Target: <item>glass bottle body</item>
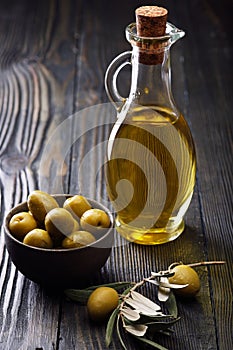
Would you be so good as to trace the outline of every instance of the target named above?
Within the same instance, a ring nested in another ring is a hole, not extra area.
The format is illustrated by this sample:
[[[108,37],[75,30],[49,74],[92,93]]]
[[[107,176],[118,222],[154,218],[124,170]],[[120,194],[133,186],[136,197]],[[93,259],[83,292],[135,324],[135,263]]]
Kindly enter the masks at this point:
[[[111,132],[108,143],[106,169],[106,183],[109,197],[117,214],[116,219],[116,229],[127,240],[142,244],[159,244],[168,242],[179,236],[184,229],[184,215],[187,210],[191,200],[195,183],[196,166],[194,145],[190,130],[183,116],[176,107],[171,93],[170,74],[169,44],[163,51],[163,59],[161,63],[155,65],[140,63],[140,57],[141,51],[137,46],[133,47],[132,58],[132,77],[130,95],[118,110],[118,118]]]

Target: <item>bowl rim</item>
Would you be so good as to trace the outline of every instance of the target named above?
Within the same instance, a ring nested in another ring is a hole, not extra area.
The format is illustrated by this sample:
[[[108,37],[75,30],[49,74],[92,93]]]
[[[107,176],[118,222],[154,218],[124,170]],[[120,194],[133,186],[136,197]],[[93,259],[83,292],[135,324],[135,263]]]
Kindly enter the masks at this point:
[[[113,231],[114,225],[114,221],[113,216],[110,210],[103,204],[94,199],[85,196],[86,199],[91,202],[95,203],[99,206],[103,208],[108,215],[110,219],[110,226],[107,228],[103,228],[103,231],[107,231],[99,238],[95,241],[91,243],[81,247],[76,247],[67,249],[63,248],[43,248],[27,245],[13,236],[10,231],[8,225],[10,221],[10,218],[14,215],[18,213],[17,210],[13,215],[12,212],[14,211],[19,207],[24,205],[28,208],[27,204],[27,200],[23,202],[18,203],[16,206],[12,207],[10,211],[6,214],[3,227],[4,227],[5,234],[7,234],[9,238],[16,242],[16,244],[18,244],[28,249],[34,250],[37,251],[41,251],[54,254],[58,253],[67,254],[67,252],[75,251],[79,251],[83,250],[87,248],[106,248],[108,247],[95,247],[95,245],[99,244],[103,240]],[[53,197],[65,197],[66,199],[79,194],[49,194]],[[110,245],[108,248],[111,248]]]

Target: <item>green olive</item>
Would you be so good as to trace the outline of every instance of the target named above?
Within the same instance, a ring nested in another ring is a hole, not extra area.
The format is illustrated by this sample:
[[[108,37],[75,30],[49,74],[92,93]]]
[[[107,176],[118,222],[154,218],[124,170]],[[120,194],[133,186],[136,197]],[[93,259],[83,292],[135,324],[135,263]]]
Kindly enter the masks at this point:
[[[85,213],[81,216],[80,223],[82,229],[89,231],[92,233],[96,233],[97,231],[110,226],[110,219],[106,212],[100,209],[90,209],[84,212]]]
[[[10,231],[14,236],[16,238],[20,240],[22,240],[28,232],[29,232],[37,227],[37,223],[33,216],[28,212],[21,212],[12,216],[12,217],[9,223],[9,227]]]
[[[171,277],[169,277],[169,281],[170,283],[179,284],[187,284],[189,285],[185,287],[180,289],[176,289],[174,290],[177,295],[185,297],[193,297],[197,294],[200,289],[201,286],[199,277],[196,271],[191,267],[187,265],[181,264],[178,265],[171,269],[171,271],[176,273]]]
[[[73,231],[75,226],[75,222],[72,216],[66,209],[62,208],[55,208],[50,211],[47,214],[45,218],[45,227],[48,232],[50,235],[53,241],[55,246],[59,246],[64,238],[65,236],[69,236]]]
[[[92,208],[91,207],[91,206],[87,199],[83,196],[79,195],[75,195],[67,199],[66,200],[63,205],[64,208],[71,212],[71,213],[75,218],[78,217],[80,218],[84,212]]]
[[[78,231],[80,227],[80,225],[78,221],[74,219],[74,226],[72,232]]]
[[[67,249],[72,248],[76,248],[85,246],[90,244],[96,241],[95,237],[89,232],[85,231],[78,231],[71,233],[72,234],[68,237],[64,238],[64,239],[62,242],[62,247]]]
[[[28,198],[27,202],[29,210],[32,214],[33,216],[40,225],[44,224],[45,217],[49,211],[55,208],[56,208],[60,207],[56,200],[52,196],[45,192],[38,190],[34,190],[36,191],[31,192]]]
[[[28,233],[26,235],[24,238],[23,243],[30,246],[34,246],[35,247],[48,249],[53,248],[53,243],[51,238],[47,231],[37,228],[35,229],[34,229]]]
[[[115,289],[108,287],[99,287],[93,291],[88,300],[87,304],[87,308],[89,316],[93,321],[100,322],[106,320],[109,316],[112,311],[118,306],[119,298],[117,291]]]

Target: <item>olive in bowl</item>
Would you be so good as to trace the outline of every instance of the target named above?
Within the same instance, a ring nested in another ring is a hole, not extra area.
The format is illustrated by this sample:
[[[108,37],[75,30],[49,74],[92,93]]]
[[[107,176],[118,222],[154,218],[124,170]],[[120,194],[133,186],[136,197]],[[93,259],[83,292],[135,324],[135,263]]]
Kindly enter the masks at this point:
[[[104,230],[100,236],[98,231],[96,237],[93,230],[92,235],[96,238],[84,245],[69,245],[67,250],[62,246],[50,248],[50,244],[45,248],[35,246],[23,243],[23,239],[18,239],[11,231],[9,227],[11,220],[16,214],[29,211],[28,205],[27,201],[21,203],[12,209],[5,218],[4,226],[5,238],[5,243],[10,257],[17,269],[29,279],[37,283],[47,287],[61,287],[63,288],[81,286],[103,267],[109,257],[113,243],[114,238],[113,217],[109,209],[100,203],[92,199],[87,198],[92,208],[96,208],[104,211],[109,216],[109,227]],[[61,208],[65,201],[73,195],[51,195],[58,203]],[[40,226],[41,231],[46,229]]]

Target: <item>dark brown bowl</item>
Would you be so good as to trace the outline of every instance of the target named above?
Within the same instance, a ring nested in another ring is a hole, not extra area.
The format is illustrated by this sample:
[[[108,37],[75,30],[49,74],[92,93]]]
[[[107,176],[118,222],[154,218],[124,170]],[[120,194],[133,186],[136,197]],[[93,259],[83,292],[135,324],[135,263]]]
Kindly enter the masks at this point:
[[[111,252],[114,236],[113,221],[113,217],[108,208],[94,200],[87,198],[93,208],[98,208],[103,210],[110,216],[111,225],[96,242],[84,247],[68,249],[48,249],[38,248],[26,245],[12,236],[9,229],[9,222],[12,216],[17,213],[28,210],[27,202],[20,203],[10,211],[6,217],[4,225],[5,237],[5,242],[10,258],[18,270],[29,279],[39,284],[49,287],[73,287],[84,284],[96,273],[100,270],[106,262]],[[62,206],[66,198],[72,195],[52,195],[59,203]]]

